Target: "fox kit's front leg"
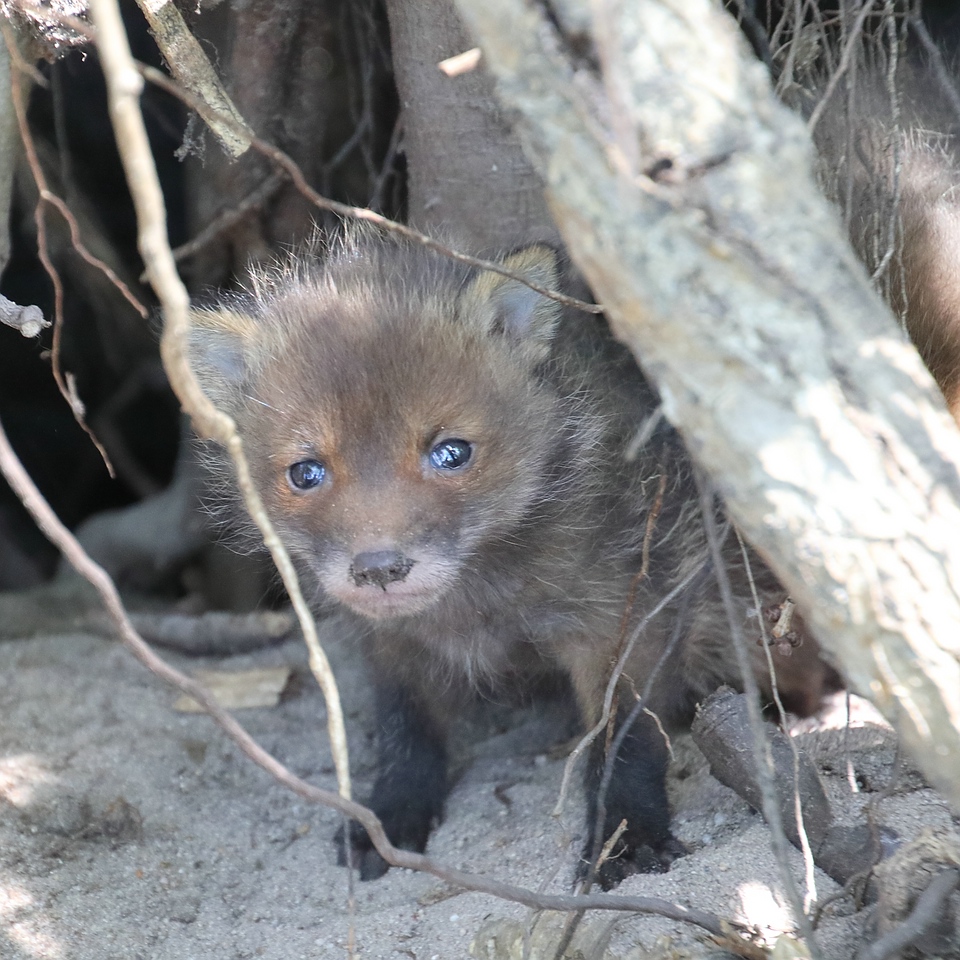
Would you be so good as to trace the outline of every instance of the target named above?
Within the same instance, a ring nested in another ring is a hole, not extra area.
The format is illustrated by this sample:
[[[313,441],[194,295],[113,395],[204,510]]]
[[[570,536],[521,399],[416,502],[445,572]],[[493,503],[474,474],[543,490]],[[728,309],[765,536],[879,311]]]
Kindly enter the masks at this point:
[[[583,877],[588,876],[602,848],[625,820],[625,827],[595,876],[602,888],[609,889],[633,873],[664,872],[673,860],[687,851],[671,832],[666,780],[669,757],[664,728],[659,721],[672,725],[675,709],[660,696],[652,704],[638,703],[633,683],[620,680],[612,737],[604,729],[593,741],[585,773],[586,815],[586,836],[579,873]],[[605,670],[612,658],[600,656],[589,645],[569,644],[563,648],[586,728],[593,728],[599,719],[609,677]],[[673,669],[667,665],[664,686],[679,685]],[[632,664],[639,678],[644,671],[639,664]]]
[[[585,777],[587,839],[584,847],[581,874],[587,875],[604,845],[625,820],[626,826],[597,873],[597,880],[604,889],[610,889],[632,873],[665,872],[674,859],[687,853],[684,845],[671,834],[666,778],[669,757],[663,730],[643,710],[633,713],[629,708],[620,710],[609,746],[604,731],[594,740]]]
[[[424,851],[431,828],[442,818],[444,800],[447,792],[445,732],[417,693],[385,677],[378,677],[375,684],[377,731],[378,772],[369,805],[379,818],[391,843],[398,847],[417,852]],[[352,865],[358,868],[361,880],[377,879],[387,871],[388,865],[373,846],[365,829],[355,822],[350,824],[349,837]],[[345,866],[347,853],[342,832],[337,837],[339,863]]]

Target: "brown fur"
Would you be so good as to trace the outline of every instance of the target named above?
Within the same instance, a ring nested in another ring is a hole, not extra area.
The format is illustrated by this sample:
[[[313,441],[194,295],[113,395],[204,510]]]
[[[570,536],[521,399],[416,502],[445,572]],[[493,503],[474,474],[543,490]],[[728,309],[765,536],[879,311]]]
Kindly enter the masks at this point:
[[[515,281],[470,269],[413,246],[355,231],[323,261],[302,255],[272,276],[257,277],[250,295],[194,314],[193,363],[207,391],[236,418],[259,490],[285,544],[318,589],[318,603],[333,603],[363,640],[382,699],[392,705],[381,716],[381,777],[372,802],[396,842],[422,847],[426,827],[400,815],[425,791],[443,792],[442,731],[468,686],[497,690],[558,669],[570,677],[587,726],[599,717],[605,689],[623,642],[658,603],[707,553],[690,463],[675,433],[662,423],[631,462],[624,456],[631,439],[655,410],[657,399],[631,359],[596,318],[564,310]],[[707,564],[686,591],[642,628],[620,683],[620,710],[628,709],[657,670],[646,704],[668,728],[687,719],[694,703],[721,683],[740,682],[713,577]],[[662,869],[677,850],[667,829],[660,734],[649,730],[635,737],[633,764],[646,805],[635,813],[630,783],[613,784],[605,822],[618,823],[621,815],[664,823],[627,833],[622,857],[606,885],[633,869]],[[812,709],[831,674],[808,639],[790,659],[779,655],[784,693],[802,712]],[[759,641],[761,615],[751,597],[736,539],[729,533],[724,547],[736,587],[738,611],[766,689],[770,681]],[[550,287],[558,281],[557,256],[545,246],[532,246],[504,259],[505,266]],[[472,442],[474,456],[462,471],[433,469],[428,452],[444,437]],[[385,745],[433,757],[409,786],[393,768]],[[308,491],[294,488],[287,468],[308,458],[325,466],[324,481]],[[375,582],[358,577],[359,560],[387,550],[403,558],[403,569],[377,572]],[[751,558],[763,609],[781,603],[785,593],[755,555]],[[437,816],[436,803],[418,817]]]
[[[848,93],[841,88],[833,95],[816,135],[826,193],[848,210],[846,216],[853,245],[871,273],[877,273],[881,289],[939,385],[954,418],[960,421],[960,154],[958,148],[960,120],[950,106],[935,75],[921,63],[906,60],[898,71],[899,122],[892,121],[886,78],[878,69],[869,69],[859,77],[851,114],[848,110]]]

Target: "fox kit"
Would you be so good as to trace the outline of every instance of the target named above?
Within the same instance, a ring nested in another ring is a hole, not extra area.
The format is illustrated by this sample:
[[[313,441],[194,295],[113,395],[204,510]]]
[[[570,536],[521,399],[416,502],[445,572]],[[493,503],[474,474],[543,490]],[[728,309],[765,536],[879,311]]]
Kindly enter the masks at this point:
[[[467,688],[497,690],[559,670],[569,676],[585,726],[598,722],[613,665],[636,633],[616,690],[616,757],[600,797],[607,737],[597,737],[587,772],[587,858],[626,819],[626,830],[598,878],[607,888],[634,871],[663,870],[684,849],[671,835],[665,785],[667,758],[664,731],[688,720],[696,701],[723,682],[739,683],[728,641],[729,630],[706,558],[699,504],[689,461],[675,432],[657,416],[657,398],[631,359],[596,317],[562,308],[516,279],[473,269],[405,242],[354,230],[323,257],[302,253],[274,273],[255,277],[250,293],[195,311],[191,361],[209,396],[236,419],[259,492],[282,539],[318,592],[318,605],[334,607],[363,644],[376,687],[379,769],[370,804],[395,845],[421,851],[442,811],[446,790],[445,730]],[[751,564],[762,603],[752,600],[739,547],[731,534],[725,543],[746,635],[760,644],[761,622],[786,596],[757,558]],[[786,662],[781,688],[800,712],[811,710],[830,675],[811,640]],[[502,267],[546,288],[561,282],[557,253],[535,244],[503,258]],[[349,835],[362,878],[375,878],[387,869],[362,829]],[[754,644],[761,679],[770,688],[764,653]]]

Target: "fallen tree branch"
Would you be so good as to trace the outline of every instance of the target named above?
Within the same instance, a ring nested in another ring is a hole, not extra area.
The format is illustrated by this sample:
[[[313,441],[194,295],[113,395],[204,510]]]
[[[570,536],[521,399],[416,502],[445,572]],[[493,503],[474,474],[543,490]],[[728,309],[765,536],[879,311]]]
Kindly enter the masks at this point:
[[[786,838],[800,850],[801,842],[795,815],[795,791],[799,795],[805,828],[816,865],[842,885],[855,875],[864,873],[895,848],[896,840],[889,830],[872,831],[868,825],[848,826],[835,823],[831,807],[813,762],[798,749],[795,757],[789,736],[761,721],[760,725],[773,766],[773,808],[779,811]],[[752,722],[747,709],[748,697],[723,687],[700,705],[693,727],[693,738],[708,760],[712,775],[756,808],[762,808],[766,816],[751,740]]]
[[[159,49],[172,73],[182,85],[194,95],[198,102],[197,110],[232,158],[237,158],[249,150],[251,133],[220,80],[200,44],[189,30],[180,12],[171,0],[137,0]],[[220,116],[230,117],[231,123],[221,122]]]

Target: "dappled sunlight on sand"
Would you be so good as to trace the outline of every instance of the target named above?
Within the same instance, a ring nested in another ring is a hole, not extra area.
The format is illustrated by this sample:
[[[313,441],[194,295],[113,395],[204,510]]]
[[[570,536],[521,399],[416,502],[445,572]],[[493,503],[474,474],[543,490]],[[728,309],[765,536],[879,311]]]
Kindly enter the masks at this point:
[[[783,933],[795,930],[796,925],[791,911],[780,893],[761,883],[743,883],[738,889],[740,900],[740,919],[753,927],[758,928],[765,942],[771,946]]]
[[[58,779],[45,769],[41,761],[35,754],[23,753],[0,758],[0,799],[18,808],[22,808],[30,804],[34,798],[38,787],[54,783]]]
[[[10,945],[15,945],[27,957],[43,960],[56,960],[64,956],[62,945],[52,937],[36,929],[37,921],[43,915],[37,914],[34,899],[22,886],[0,880],[0,954],[4,954],[4,940]],[[20,917],[25,912],[30,919]]]
[[[56,960],[65,956],[62,943],[38,929],[45,919],[43,912],[38,910],[34,897],[12,877],[0,876],[0,956],[6,956],[10,947],[17,947],[22,956],[42,960]],[[6,805],[22,810],[30,806],[35,800],[40,789],[55,784],[60,779],[48,771],[40,757],[30,752],[0,757],[0,808]]]

